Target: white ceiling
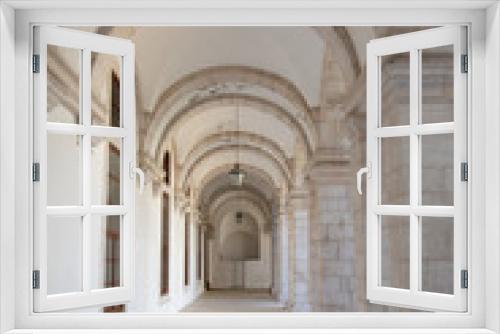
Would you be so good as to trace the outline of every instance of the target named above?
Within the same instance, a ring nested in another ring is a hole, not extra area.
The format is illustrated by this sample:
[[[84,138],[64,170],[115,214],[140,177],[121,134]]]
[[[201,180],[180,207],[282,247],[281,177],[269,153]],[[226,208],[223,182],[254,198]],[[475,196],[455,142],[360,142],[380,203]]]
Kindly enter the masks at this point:
[[[205,27],[139,27],[131,38],[136,45],[136,54],[141,94],[146,111],[153,108],[155,102],[162,91],[187,74],[209,67],[227,65],[240,65],[258,68],[283,76],[297,86],[304,96],[310,106],[316,106],[319,102],[324,43],[312,28],[306,27]]]

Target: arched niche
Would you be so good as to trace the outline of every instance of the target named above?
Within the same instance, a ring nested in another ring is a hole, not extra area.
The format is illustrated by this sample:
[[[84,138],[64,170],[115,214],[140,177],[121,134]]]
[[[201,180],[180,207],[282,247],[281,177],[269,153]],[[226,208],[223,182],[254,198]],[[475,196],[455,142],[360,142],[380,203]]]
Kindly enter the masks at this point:
[[[224,261],[239,261],[258,260],[260,257],[260,244],[259,242],[260,234],[258,225],[254,218],[249,214],[244,212],[237,212],[235,216],[228,215],[224,217],[225,221],[222,227],[226,230],[220,231],[224,236],[221,242],[221,256]],[[238,215],[242,215],[239,218]]]

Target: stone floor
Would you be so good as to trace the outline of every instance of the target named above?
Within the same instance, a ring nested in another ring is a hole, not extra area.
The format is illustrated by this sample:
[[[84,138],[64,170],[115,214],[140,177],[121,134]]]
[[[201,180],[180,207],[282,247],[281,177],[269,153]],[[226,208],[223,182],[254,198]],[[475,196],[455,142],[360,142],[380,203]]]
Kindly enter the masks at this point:
[[[191,304],[185,307],[181,312],[284,312],[285,310],[283,306],[268,293],[244,290],[220,290],[216,291],[207,291]]]

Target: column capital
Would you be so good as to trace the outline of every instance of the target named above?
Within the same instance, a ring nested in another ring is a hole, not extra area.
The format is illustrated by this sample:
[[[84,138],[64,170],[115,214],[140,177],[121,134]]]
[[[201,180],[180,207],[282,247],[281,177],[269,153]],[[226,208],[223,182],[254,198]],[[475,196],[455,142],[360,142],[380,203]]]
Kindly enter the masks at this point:
[[[300,188],[296,188],[291,190],[288,195],[288,206],[291,206],[296,209],[305,209],[309,207],[310,196],[310,192],[308,188],[306,187],[302,187]]]
[[[331,182],[333,181],[338,182],[339,179],[353,179],[351,161],[351,154],[346,154],[344,150],[328,149],[318,149],[311,158],[306,170],[306,176],[309,181],[313,185]]]
[[[181,191],[177,190],[175,193],[175,201],[177,206],[182,210],[186,212],[190,212],[190,198],[187,196]]]
[[[158,166],[154,158],[151,157],[145,153],[140,153],[138,159],[138,165],[149,177],[152,182],[154,187],[159,187],[164,181],[164,172],[162,166]]]
[[[194,222],[198,224],[201,224],[202,218],[202,214],[199,209],[195,208],[190,211],[192,211],[192,215],[193,221]]]

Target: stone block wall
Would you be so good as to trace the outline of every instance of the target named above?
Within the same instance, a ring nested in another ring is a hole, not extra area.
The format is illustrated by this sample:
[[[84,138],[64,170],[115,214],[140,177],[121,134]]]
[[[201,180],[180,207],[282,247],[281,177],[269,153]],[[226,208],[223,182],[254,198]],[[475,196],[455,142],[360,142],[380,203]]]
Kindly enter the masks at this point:
[[[316,275],[321,287],[317,292],[316,307],[322,311],[336,311],[353,310],[355,301],[355,251],[353,213],[347,194],[347,185],[335,184],[325,184],[316,186],[316,198],[318,202],[315,209],[317,210],[313,216],[317,220],[313,222],[312,231],[312,242],[319,255],[316,259]]]

